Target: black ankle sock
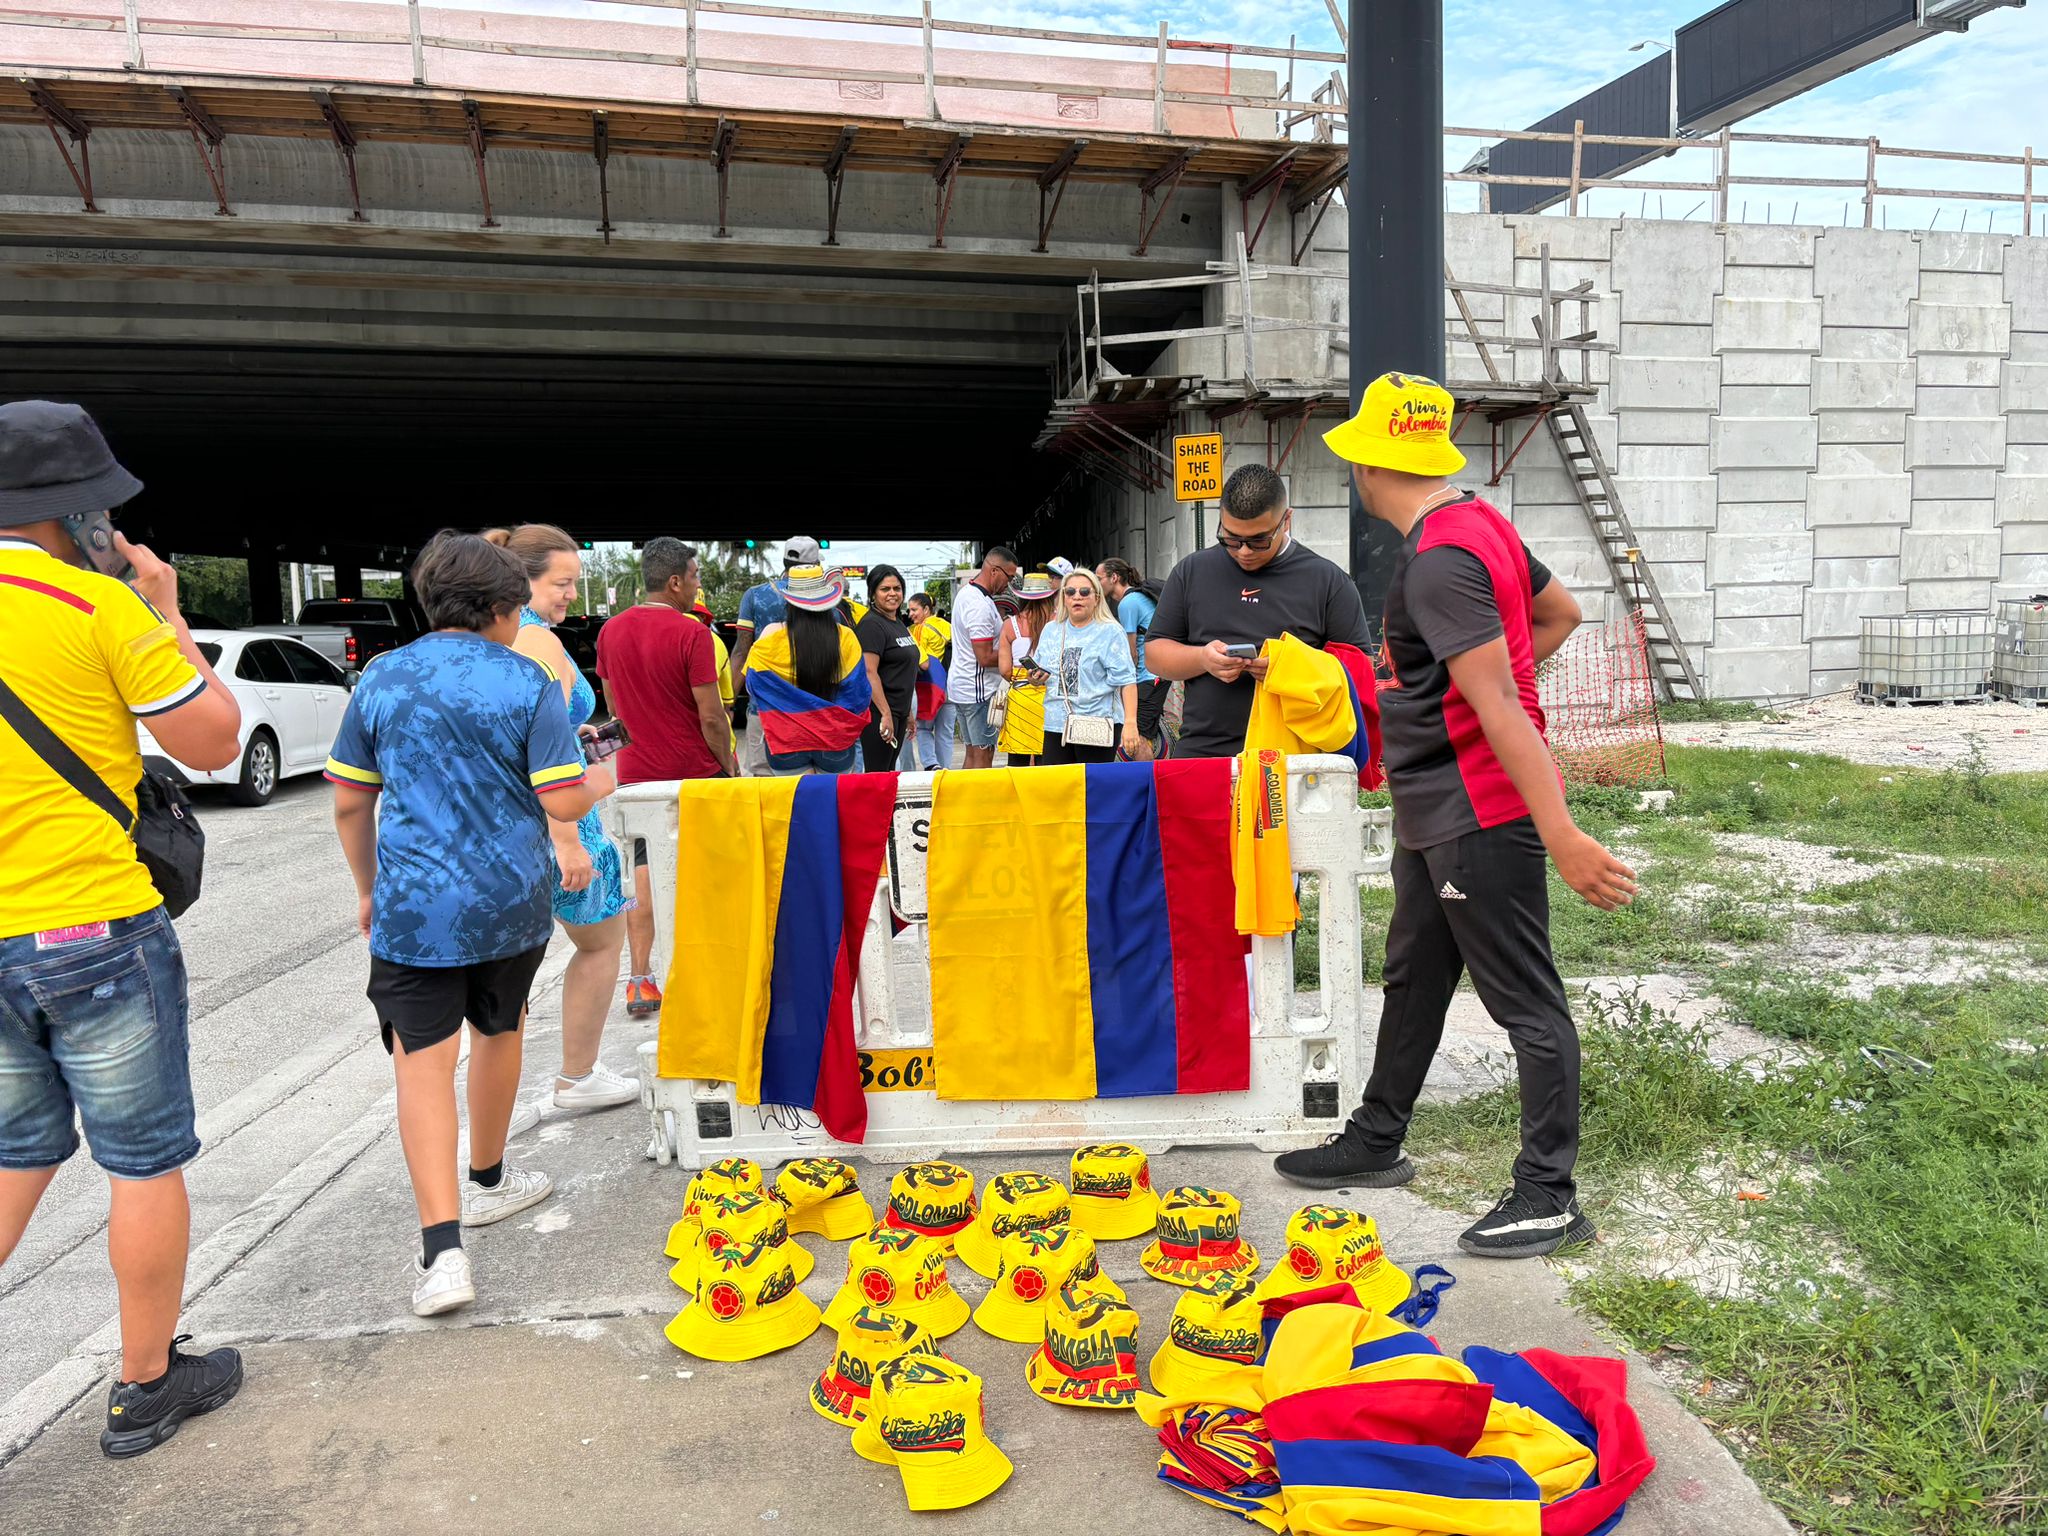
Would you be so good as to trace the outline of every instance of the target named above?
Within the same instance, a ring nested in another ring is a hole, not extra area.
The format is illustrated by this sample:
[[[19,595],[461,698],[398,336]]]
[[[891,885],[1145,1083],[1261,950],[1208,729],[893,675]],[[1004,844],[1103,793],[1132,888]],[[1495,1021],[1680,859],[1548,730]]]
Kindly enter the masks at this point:
[[[123,1384],[132,1386],[143,1391],[152,1391],[168,1379],[169,1371],[168,1364],[166,1370],[157,1377],[146,1381],[137,1381]]]
[[[469,1171],[469,1179],[480,1186],[489,1189],[497,1187],[502,1179],[504,1164],[502,1159],[486,1168],[480,1169],[472,1165]]]
[[[462,1248],[460,1221],[455,1220],[422,1227],[423,1255],[423,1267],[431,1267],[441,1253]]]

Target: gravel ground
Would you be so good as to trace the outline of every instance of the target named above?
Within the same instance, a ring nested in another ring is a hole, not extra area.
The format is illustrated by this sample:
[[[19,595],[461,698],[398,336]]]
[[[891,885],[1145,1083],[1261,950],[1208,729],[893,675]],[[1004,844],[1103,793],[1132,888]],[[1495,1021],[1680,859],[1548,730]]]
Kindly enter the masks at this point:
[[[1954,706],[1890,707],[1860,704],[1846,692],[1780,707],[1768,717],[1722,722],[1677,722],[1666,726],[1667,742],[1679,745],[1824,753],[1871,765],[1941,768],[1966,762],[1975,739],[1994,772],[2048,772],[2048,710],[1996,701]]]

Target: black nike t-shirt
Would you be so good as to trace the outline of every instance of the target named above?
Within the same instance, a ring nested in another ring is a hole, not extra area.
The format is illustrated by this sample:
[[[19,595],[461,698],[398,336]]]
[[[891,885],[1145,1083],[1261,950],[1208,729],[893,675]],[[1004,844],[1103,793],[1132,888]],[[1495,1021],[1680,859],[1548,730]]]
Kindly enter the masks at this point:
[[[1333,641],[1370,649],[1365,611],[1356,586],[1340,567],[1295,540],[1263,568],[1246,573],[1222,547],[1207,547],[1180,561],[1168,576],[1147,636],[1202,647],[1216,640],[1257,645],[1287,632],[1317,649]],[[1174,755],[1189,757],[1233,756],[1242,751],[1256,684],[1249,674],[1228,685],[1204,672],[1187,682],[1183,732]]]

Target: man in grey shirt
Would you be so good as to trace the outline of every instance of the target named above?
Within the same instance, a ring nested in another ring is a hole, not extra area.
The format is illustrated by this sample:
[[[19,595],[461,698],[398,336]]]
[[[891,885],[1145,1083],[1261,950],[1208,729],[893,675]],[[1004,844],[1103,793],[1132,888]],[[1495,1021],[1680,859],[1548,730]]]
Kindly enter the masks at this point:
[[[989,719],[989,705],[1007,659],[997,655],[1002,620],[993,598],[1007,590],[1019,567],[1015,553],[997,545],[986,552],[980,572],[955,596],[953,618],[955,663],[948,692],[958,707],[965,744],[963,767],[970,769],[991,767],[998,733]]]

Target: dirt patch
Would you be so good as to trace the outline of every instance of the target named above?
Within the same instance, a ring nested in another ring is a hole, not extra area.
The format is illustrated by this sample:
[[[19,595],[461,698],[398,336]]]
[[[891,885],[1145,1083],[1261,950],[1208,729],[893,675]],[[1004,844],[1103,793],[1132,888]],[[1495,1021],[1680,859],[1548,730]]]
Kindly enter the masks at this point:
[[[1794,894],[1805,895],[1837,885],[1854,883],[1890,868],[1946,862],[1934,856],[1893,852],[1877,857],[1863,855],[1848,857],[1844,849],[1755,834],[1723,833],[1714,835],[1717,848],[1734,858],[1764,866],[1771,876]]]
[[[1971,755],[1973,738],[1980,744],[1990,770],[1997,773],[2048,772],[2048,711],[1996,700],[1964,705],[1898,708],[1858,704],[1852,693],[1844,692],[1786,706],[1754,719],[1673,723],[1666,727],[1666,741],[1678,745],[1771,750],[1831,755],[1870,765],[1939,768],[1963,764]]]

